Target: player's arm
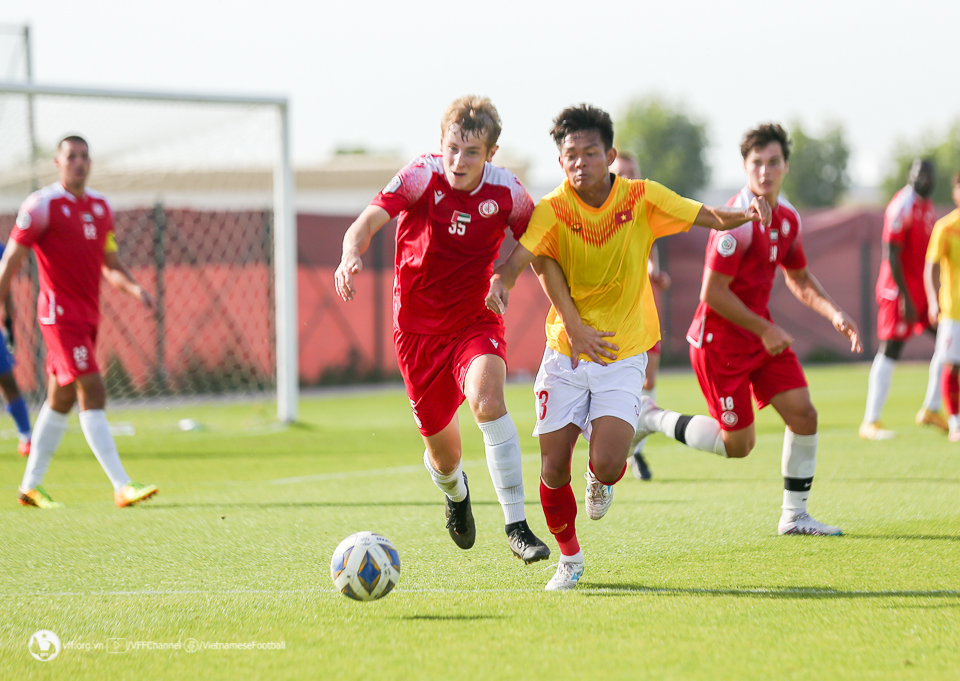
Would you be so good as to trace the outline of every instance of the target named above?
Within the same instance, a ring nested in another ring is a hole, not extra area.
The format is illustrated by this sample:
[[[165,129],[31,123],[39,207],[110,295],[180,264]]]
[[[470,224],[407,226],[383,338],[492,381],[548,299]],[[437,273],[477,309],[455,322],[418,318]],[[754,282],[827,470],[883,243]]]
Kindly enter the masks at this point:
[[[786,284],[797,299],[829,320],[837,331],[847,337],[851,343],[851,351],[860,353],[863,349],[859,337],[859,331],[856,324],[830,297],[807,267],[797,269],[784,269]]]
[[[112,286],[138,300],[151,311],[156,309],[152,295],[138,283],[124,263],[120,259],[117,251],[105,251],[102,269],[103,275]]]
[[[909,323],[916,321],[916,306],[907,287],[903,270],[901,257],[902,255],[902,247],[900,244],[883,241],[883,257],[888,261],[890,268],[892,277],[898,288],[903,308],[903,317]]]
[[[759,337],[766,350],[772,355],[780,354],[791,345],[794,339],[780,327],[749,309],[737,295],[729,288],[734,277],[706,268],[700,298],[704,302],[715,312],[732,323],[743,328]]]
[[[557,312],[562,322],[570,344],[572,368],[577,368],[581,353],[600,365],[606,365],[604,359],[617,360],[614,351],[620,350],[618,346],[605,339],[616,333],[600,331],[584,323],[573,299],[565,276],[558,262],[546,256],[540,256],[533,260],[533,268],[540,280],[541,285]]]
[[[495,268],[493,275],[491,276],[489,289],[485,301],[486,307],[497,314],[502,315],[506,312],[510,290],[514,287],[519,276],[535,259],[534,254],[518,242],[506,260]]]
[[[772,210],[764,197],[755,197],[746,209],[723,207],[702,206],[692,224],[720,231],[730,230],[747,222],[759,221],[765,226],[769,226],[772,218]]]
[[[927,300],[928,316],[928,320],[931,327],[935,327],[938,325],[939,311],[939,302],[936,284],[935,283],[935,271],[936,263],[929,261],[924,261],[923,280],[925,292]]]
[[[29,252],[29,247],[19,243],[11,237],[0,259],[0,299],[6,300],[10,296],[12,280],[16,275]]]
[[[337,292],[344,301],[351,301],[356,293],[352,278],[362,270],[363,264],[360,256],[366,251],[374,234],[390,220],[390,216],[386,210],[379,206],[372,204],[366,207],[360,215],[351,225],[345,234],[343,241],[341,261],[335,273],[335,285]]]

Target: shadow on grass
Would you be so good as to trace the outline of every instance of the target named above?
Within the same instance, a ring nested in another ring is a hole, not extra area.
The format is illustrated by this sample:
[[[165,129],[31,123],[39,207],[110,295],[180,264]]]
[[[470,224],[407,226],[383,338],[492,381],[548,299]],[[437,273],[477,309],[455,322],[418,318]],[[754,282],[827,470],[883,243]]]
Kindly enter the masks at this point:
[[[598,597],[625,596],[646,593],[658,595],[682,595],[729,596],[746,598],[810,600],[831,599],[934,598],[960,602],[960,590],[883,590],[877,591],[833,589],[826,587],[765,587],[743,588],[686,588],[652,587],[640,585],[598,583],[585,585],[584,595]]]
[[[408,616],[400,616],[394,619],[403,620],[443,621],[469,621],[492,620],[502,620],[506,618],[498,615],[410,615]]]
[[[159,503],[142,506],[143,510],[151,510],[197,508],[329,508],[362,507],[380,508],[385,507],[438,507],[442,505],[442,500],[420,501],[386,501],[368,500],[370,501],[288,502],[227,502],[223,503],[211,502],[159,504]],[[499,506],[499,502],[487,501],[472,501],[473,506]]]

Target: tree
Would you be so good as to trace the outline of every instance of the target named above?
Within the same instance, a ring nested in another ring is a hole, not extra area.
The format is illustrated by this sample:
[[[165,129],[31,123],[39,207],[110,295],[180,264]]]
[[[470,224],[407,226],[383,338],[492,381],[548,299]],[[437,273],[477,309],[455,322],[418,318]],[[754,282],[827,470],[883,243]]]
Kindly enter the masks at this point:
[[[894,150],[893,169],[883,180],[881,187],[884,197],[888,201],[901,188],[906,185],[910,167],[915,158],[932,158],[936,165],[936,182],[932,196],[934,203],[940,205],[952,205],[951,190],[951,180],[954,174],[960,170],[960,119],[957,119],[942,137],[933,132],[926,132],[919,141],[913,144],[901,141]]]
[[[784,177],[783,194],[797,207],[818,207],[835,206],[849,187],[850,180],[846,170],[850,153],[842,127],[838,124],[829,126],[822,137],[818,138],[808,135],[799,122],[792,125],[791,136],[792,143],[789,161],[789,173]]]
[[[630,102],[625,113],[617,123],[617,137],[615,143],[618,149],[628,151],[638,158],[642,176],[655,180],[684,196],[692,196],[705,187],[709,181],[710,170],[705,159],[705,153],[708,143],[705,123],[687,113],[683,107],[669,103],[657,96],[652,96]]]

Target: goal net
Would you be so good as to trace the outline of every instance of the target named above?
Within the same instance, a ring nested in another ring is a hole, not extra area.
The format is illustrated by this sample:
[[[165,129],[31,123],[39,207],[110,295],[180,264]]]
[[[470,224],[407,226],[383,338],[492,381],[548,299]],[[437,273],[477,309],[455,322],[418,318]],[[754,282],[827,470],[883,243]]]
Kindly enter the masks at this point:
[[[111,405],[180,403],[209,396],[255,395],[266,401],[276,400],[280,421],[296,419],[295,242],[285,100],[83,90],[0,83],[0,237],[7,243],[19,206],[31,191],[57,181],[53,158],[59,139],[74,133],[88,140],[93,166],[87,185],[105,194],[113,207],[120,258],[158,301],[156,315],[102,281],[98,361],[104,375]],[[22,390],[36,403],[45,396],[45,353],[36,318],[37,270],[32,256],[14,281],[16,378]]]

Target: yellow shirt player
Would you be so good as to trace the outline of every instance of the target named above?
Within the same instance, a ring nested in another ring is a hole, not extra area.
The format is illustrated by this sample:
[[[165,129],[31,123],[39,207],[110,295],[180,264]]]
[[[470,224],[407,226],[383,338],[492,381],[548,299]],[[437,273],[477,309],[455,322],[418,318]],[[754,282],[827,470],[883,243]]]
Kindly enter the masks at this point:
[[[948,415],[948,437],[951,442],[960,442],[960,349],[960,172],[953,177],[952,197],[958,208],[936,222],[929,241],[923,276],[928,305],[929,323],[937,328],[936,349],[930,366],[935,370],[938,362],[942,362],[941,387],[943,399]],[[937,264],[940,268],[940,280],[939,297],[933,278],[933,269]]]
[[[552,133],[567,181],[540,201],[519,244],[492,276],[486,305],[500,315],[506,310],[509,291],[522,271],[532,263],[553,305],[547,318],[547,346],[535,385],[538,435],[541,449],[541,500],[548,527],[558,542],[562,556],[556,573],[546,586],[547,591],[574,589],[583,571],[584,559],[575,531],[576,501],[570,484],[572,451],[581,432],[590,442],[585,509],[592,519],[601,519],[612,503],[614,484],[622,477],[638,414],[648,349],[659,339],[659,324],[647,273],[647,259],[655,238],[686,230],[693,224],[716,229],[730,229],[755,219],[769,225],[771,208],[761,196],[746,209],[710,208],[681,197],[655,182],[622,180],[608,171],[618,152],[613,148],[613,123],[608,113],[588,105],[567,108],[555,118]]]

